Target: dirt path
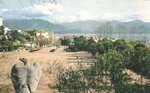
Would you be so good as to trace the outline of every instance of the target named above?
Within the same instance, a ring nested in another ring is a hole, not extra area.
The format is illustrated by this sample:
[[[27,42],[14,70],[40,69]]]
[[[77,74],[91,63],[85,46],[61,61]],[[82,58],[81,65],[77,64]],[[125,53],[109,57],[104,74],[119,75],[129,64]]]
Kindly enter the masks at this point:
[[[0,84],[3,85],[9,85],[13,90],[13,87],[10,78],[10,72],[12,67],[15,63],[19,63],[19,61],[18,59],[22,57],[27,58],[31,63],[32,65],[35,62],[37,62],[41,64],[41,65],[44,69],[44,71],[49,67],[49,64],[58,63],[66,67],[67,69],[70,66],[75,66],[76,62],[90,62],[94,60],[91,57],[91,55],[85,52],[65,52],[63,47],[59,48],[54,52],[48,52],[52,49],[55,49],[55,47],[50,47],[48,48],[44,48],[39,51],[35,52],[22,51],[14,53],[11,53],[6,56],[5,56],[2,58],[0,58],[0,70],[2,74],[4,75],[0,76]],[[49,85],[53,85],[55,84],[55,80],[54,76],[49,74],[50,73],[45,72],[46,73],[43,73],[40,81],[36,92],[34,93],[59,93],[56,90],[49,88]]]

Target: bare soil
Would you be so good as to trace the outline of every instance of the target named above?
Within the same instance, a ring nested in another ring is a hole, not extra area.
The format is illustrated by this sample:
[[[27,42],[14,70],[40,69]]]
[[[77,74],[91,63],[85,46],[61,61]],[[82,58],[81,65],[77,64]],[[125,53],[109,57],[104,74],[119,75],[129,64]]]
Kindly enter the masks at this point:
[[[64,51],[64,47],[61,47],[57,49],[54,47],[46,47],[48,48],[43,48],[38,51],[34,52],[24,51],[17,52],[5,53],[6,54],[1,53],[0,56],[0,86],[6,86],[9,88],[6,90],[10,90],[12,92],[6,92],[9,93],[14,93],[13,84],[12,86],[11,78],[10,74],[12,66],[17,63],[22,63],[19,60],[19,58],[26,58],[32,63],[30,64],[36,63],[34,62],[40,63],[43,68],[43,73],[40,81],[36,92],[34,93],[58,93],[58,91],[57,90],[52,88],[56,83],[56,79],[54,75],[47,72],[47,67],[48,69],[51,64],[55,65],[54,64],[56,63],[62,65],[66,68],[70,67],[70,66],[74,67],[76,66],[78,62],[82,62],[84,64],[88,64],[85,62],[93,62],[94,60],[91,56],[91,55],[85,52],[66,52]],[[51,49],[56,49],[56,51],[54,52],[50,52]],[[0,93],[1,93],[1,89],[0,88]],[[50,86],[52,87],[49,87]]]

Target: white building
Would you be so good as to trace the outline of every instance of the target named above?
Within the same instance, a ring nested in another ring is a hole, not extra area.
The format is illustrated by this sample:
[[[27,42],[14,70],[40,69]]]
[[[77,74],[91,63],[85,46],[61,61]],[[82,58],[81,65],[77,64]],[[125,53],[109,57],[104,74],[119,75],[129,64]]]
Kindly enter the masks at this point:
[[[30,42],[26,43],[25,42],[24,46],[30,48],[35,48],[36,47],[36,43],[31,42],[29,43]]]
[[[39,39],[45,39],[49,40],[50,44],[52,44],[53,46],[54,42],[54,32],[52,31],[37,31],[35,34],[35,36]]]
[[[46,38],[49,38],[49,33],[47,32],[38,32],[37,31],[36,36],[42,36]]]
[[[3,19],[0,15],[0,26],[3,26]]]
[[[10,31],[12,30],[8,27],[4,27],[4,34],[6,34]]]
[[[23,30],[17,29],[15,30],[19,33],[23,32],[21,31]]]

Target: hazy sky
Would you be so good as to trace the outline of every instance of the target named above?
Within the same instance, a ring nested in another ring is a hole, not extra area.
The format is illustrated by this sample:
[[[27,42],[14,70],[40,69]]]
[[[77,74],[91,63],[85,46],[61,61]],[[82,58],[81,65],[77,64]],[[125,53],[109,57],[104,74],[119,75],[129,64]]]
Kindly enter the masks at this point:
[[[28,1],[30,0],[20,0],[21,2],[20,4],[19,0],[0,0],[0,15],[4,17],[6,19],[12,18],[16,18],[20,19],[25,18],[29,19],[32,18],[39,18],[48,20],[52,22],[71,22],[81,20],[97,20],[102,21],[107,20],[111,20],[128,21],[137,19],[142,20],[146,22],[150,22],[150,0],[59,0],[61,1],[57,4],[50,3],[48,2],[44,4],[41,3],[43,2],[37,2],[40,0],[33,0],[35,1],[33,4]]]

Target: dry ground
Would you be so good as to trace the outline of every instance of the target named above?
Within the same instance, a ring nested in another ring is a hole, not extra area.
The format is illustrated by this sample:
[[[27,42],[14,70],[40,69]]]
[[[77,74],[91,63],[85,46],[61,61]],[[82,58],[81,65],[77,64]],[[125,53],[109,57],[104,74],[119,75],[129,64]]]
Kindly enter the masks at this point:
[[[48,52],[52,49],[55,49],[55,47],[47,47],[35,52],[24,51],[7,53],[6,54],[0,53],[0,93],[5,93],[7,92],[2,92],[2,90],[8,90],[8,92],[6,93],[14,93],[13,85],[12,85],[10,77],[10,72],[13,65],[17,63],[21,63],[18,59],[23,57],[28,59],[31,63],[32,64],[35,62],[40,63],[43,68],[43,73],[40,81],[36,92],[34,93],[57,93],[59,92],[55,89],[48,87],[50,86],[54,87],[56,83],[56,79],[55,74],[57,74],[57,71],[58,69],[61,65],[67,68],[71,66],[72,67],[79,67],[80,64],[78,64],[79,62],[85,65],[86,64],[90,64],[96,60],[94,59],[93,59],[91,55],[85,52],[65,52],[63,47],[58,48],[55,52]],[[141,76],[137,75],[129,70],[125,70],[125,71],[127,74],[131,74],[131,78],[136,81],[138,81],[134,79],[139,79],[140,77]],[[47,70],[51,65],[53,67],[50,69],[53,74],[48,73]],[[149,81],[150,80],[143,79],[143,83],[145,83]],[[87,63],[88,62],[90,63]]]
[[[49,84],[51,86],[55,85],[55,81],[54,75],[47,73],[46,70],[51,64],[56,65],[57,62],[59,65],[63,65],[66,69],[67,68],[70,66],[76,66],[74,65],[78,63],[76,62],[81,62],[82,60],[83,64],[85,60],[87,62],[91,62],[94,60],[91,57],[91,55],[85,52],[65,52],[63,47],[59,48],[54,52],[48,52],[52,49],[56,47],[47,47],[49,48],[44,48],[38,51],[34,52],[23,51],[10,53],[3,54],[3,58],[1,53],[0,60],[0,87],[1,85],[5,86],[9,86],[10,89],[12,89],[12,93],[14,92],[10,77],[10,72],[13,65],[21,62],[18,59],[23,57],[28,59],[31,63],[32,65],[35,61],[36,62],[40,63],[43,68],[44,68],[42,76],[36,92],[37,93],[57,93],[57,90],[49,88]],[[54,70],[56,70],[55,67]]]

